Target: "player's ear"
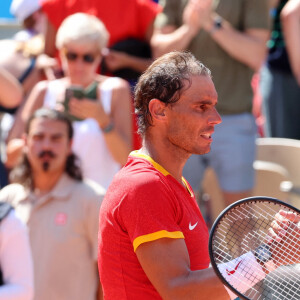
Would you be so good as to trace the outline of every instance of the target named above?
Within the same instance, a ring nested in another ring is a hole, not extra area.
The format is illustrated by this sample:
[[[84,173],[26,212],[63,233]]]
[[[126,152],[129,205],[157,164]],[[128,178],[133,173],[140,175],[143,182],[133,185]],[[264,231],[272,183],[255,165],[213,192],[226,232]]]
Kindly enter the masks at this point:
[[[166,117],[165,113],[165,109],[166,107],[165,103],[161,101],[158,99],[151,99],[149,103],[149,110],[151,115],[153,119],[162,120]]]

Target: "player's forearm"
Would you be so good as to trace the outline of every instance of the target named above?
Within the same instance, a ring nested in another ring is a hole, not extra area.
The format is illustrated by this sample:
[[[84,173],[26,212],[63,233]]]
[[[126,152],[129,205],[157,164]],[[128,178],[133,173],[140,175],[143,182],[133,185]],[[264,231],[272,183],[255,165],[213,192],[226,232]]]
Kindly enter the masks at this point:
[[[211,33],[211,36],[220,47],[225,51],[232,57],[256,71],[260,68],[262,64],[265,59],[267,50],[266,45],[267,40],[269,36],[269,31],[264,29],[250,29],[245,32],[241,32],[232,27],[230,23],[223,19],[222,24],[222,28]],[[206,30],[211,31],[211,27],[207,27]]]
[[[151,40],[151,45],[153,58],[157,58],[164,54],[175,50],[179,51],[187,49],[188,46],[194,37],[196,33],[192,28],[185,24],[170,33],[163,33],[159,31],[155,32]]]
[[[196,271],[190,271],[186,274],[182,276],[179,276],[173,280],[169,281],[168,288],[161,296],[165,299],[170,299],[174,300],[178,299],[190,299],[205,300],[210,299],[221,300],[230,298],[224,286],[221,282],[216,276],[212,268],[208,268],[208,269]]]

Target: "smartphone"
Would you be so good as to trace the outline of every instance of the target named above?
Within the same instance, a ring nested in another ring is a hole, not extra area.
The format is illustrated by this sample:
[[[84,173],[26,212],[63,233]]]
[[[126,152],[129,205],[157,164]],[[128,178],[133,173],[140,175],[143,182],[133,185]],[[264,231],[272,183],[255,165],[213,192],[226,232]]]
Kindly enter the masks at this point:
[[[69,113],[69,102],[71,98],[81,99],[85,97],[84,90],[82,87],[78,86],[71,86],[67,88],[65,92],[65,97],[63,105],[64,105],[65,112],[72,121],[78,121],[82,119],[80,119]]]
[[[98,85],[98,81],[94,81],[85,89],[84,89],[80,86],[76,86],[74,85],[67,88],[65,92],[65,99],[63,104],[65,109],[66,114],[67,114],[71,121],[78,121],[83,120],[74,116],[69,113],[69,102],[72,97],[79,99],[81,99],[86,98],[92,101],[96,101],[98,97],[97,98]]]

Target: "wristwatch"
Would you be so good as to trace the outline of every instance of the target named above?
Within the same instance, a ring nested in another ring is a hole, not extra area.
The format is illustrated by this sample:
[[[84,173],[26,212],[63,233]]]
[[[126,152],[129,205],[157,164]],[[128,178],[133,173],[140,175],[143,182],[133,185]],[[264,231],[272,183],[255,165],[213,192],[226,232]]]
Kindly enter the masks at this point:
[[[266,244],[263,244],[261,245],[255,249],[254,254],[255,257],[258,263],[262,264],[260,265],[266,265],[264,264],[271,260],[272,260],[272,253],[270,249],[270,246]]]
[[[212,34],[217,31],[220,30],[223,26],[223,18],[220,16],[215,16],[213,20],[213,26],[209,32],[211,34]]]

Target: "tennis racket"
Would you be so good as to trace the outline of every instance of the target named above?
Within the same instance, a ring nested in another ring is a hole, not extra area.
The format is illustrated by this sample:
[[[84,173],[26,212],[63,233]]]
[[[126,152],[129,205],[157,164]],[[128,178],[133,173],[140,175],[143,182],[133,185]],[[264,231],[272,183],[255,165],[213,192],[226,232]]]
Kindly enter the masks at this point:
[[[228,207],[218,216],[211,229],[209,243],[209,253],[212,265],[217,275],[221,280],[231,291],[242,299],[257,300],[300,300],[300,224],[299,219],[300,215],[300,211],[296,208],[286,203],[274,198],[264,197],[250,197],[238,201]],[[274,224],[274,217],[282,214],[280,210],[288,211],[290,215],[290,221],[284,223],[280,223],[281,228],[275,227],[276,238],[270,238],[270,233],[278,222]]]

